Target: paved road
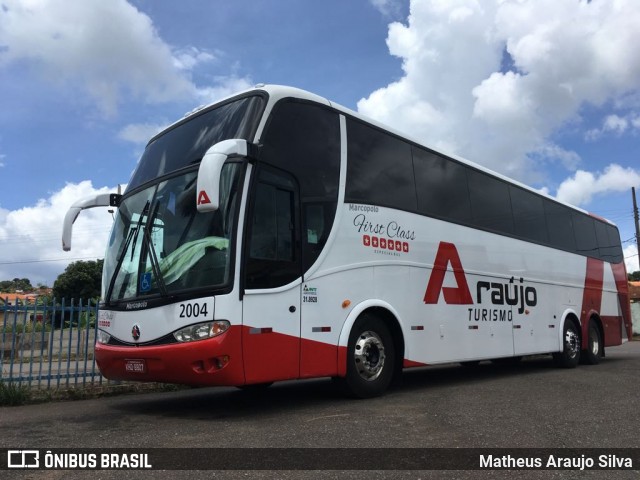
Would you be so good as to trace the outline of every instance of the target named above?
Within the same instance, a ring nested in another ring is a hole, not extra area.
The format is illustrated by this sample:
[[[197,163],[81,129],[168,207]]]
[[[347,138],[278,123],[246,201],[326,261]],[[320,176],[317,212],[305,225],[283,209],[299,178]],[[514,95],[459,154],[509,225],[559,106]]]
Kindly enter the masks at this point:
[[[530,447],[549,448],[640,447],[640,404],[638,384],[640,379],[640,341],[607,350],[607,358],[598,366],[581,366],[574,370],[555,369],[549,356],[526,359],[517,367],[497,366],[487,363],[473,369],[451,365],[405,371],[402,383],[383,397],[369,400],[344,399],[326,379],[276,384],[258,396],[232,388],[209,388],[7,408],[0,408],[0,445],[7,448],[114,447],[134,448],[149,447],[336,447],[343,448],[400,447],[478,447],[485,448]],[[536,478],[640,478],[639,472],[492,472],[368,472],[364,478]],[[362,478],[363,472],[236,472],[182,472],[132,472],[127,478]],[[124,472],[34,472],[14,478],[124,478]]]

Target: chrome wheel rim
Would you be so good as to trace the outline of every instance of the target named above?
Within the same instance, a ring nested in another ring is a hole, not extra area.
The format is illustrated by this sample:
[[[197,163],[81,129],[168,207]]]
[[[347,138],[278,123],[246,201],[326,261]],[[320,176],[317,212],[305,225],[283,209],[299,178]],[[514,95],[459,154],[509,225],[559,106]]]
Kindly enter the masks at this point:
[[[568,329],[565,335],[565,350],[571,359],[577,356],[580,348],[579,341],[579,337],[577,333],[572,329]]]
[[[599,338],[596,332],[593,332],[593,335],[590,336],[591,346],[591,353],[596,356],[599,354]]]
[[[364,331],[358,338],[355,344],[354,353],[354,357],[355,367],[360,377],[367,381],[374,381],[380,376],[383,370],[386,356],[384,344],[379,336],[375,332],[369,331]]]

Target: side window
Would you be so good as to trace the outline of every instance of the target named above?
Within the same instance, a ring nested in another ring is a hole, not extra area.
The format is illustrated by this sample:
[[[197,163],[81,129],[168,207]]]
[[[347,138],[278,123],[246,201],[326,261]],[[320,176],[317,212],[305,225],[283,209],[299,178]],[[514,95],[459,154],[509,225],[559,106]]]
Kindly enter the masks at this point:
[[[516,236],[520,237],[524,239],[544,244],[548,243],[548,236],[544,208],[544,202],[543,198],[533,193],[514,186],[509,187],[510,192]]]
[[[577,212],[573,212],[573,223],[576,243],[577,253],[588,256],[595,257],[599,257],[599,252],[594,223],[594,219],[591,217]]]
[[[473,222],[475,226],[507,234],[514,234],[514,224],[509,192],[508,185],[499,179],[490,176],[484,173],[469,169],[468,172],[469,191],[473,217]]]
[[[469,223],[471,219],[471,209],[466,172],[466,167],[456,162],[434,153],[418,148],[413,146],[413,165],[415,173],[415,178],[418,206],[418,211],[422,214],[432,216],[459,223]]]
[[[599,252],[599,258],[607,262],[611,262],[615,261],[615,243],[611,243],[609,236],[608,228],[609,226],[602,222],[596,220],[595,224],[596,236]]]
[[[552,201],[545,201],[544,206],[547,222],[547,227],[550,246],[572,252],[576,252],[576,245],[573,230],[573,226],[570,209]]]
[[[338,113],[325,107],[311,103],[287,99],[278,103],[274,109],[261,142],[262,146],[261,160],[291,173],[300,186],[300,199],[302,206],[302,255],[303,267],[305,271],[313,264],[321,252],[331,230],[336,212],[340,169],[340,126]]]
[[[621,263],[623,260],[623,253],[620,238],[619,232],[617,228],[611,225],[605,225],[607,232],[608,240],[608,244],[610,247],[610,256],[607,260],[613,263]]]
[[[245,271],[245,286],[250,289],[271,288],[286,285],[300,276],[300,262],[298,248],[298,221],[296,215],[296,189],[294,180],[283,174],[262,167],[258,175],[252,202],[252,212],[248,226],[248,252]]]
[[[349,118],[347,124],[347,140],[348,138],[346,202],[363,203],[395,208],[408,211],[417,211],[417,203],[411,152],[411,145],[391,135]]]

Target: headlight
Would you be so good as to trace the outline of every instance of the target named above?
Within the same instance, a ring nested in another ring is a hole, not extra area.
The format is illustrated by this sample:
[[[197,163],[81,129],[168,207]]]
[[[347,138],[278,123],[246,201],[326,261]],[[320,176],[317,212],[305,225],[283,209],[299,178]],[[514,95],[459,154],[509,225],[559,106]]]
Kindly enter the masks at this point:
[[[223,334],[230,326],[230,322],[226,320],[217,320],[215,321],[202,323],[189,326],[176,331],[173,335],[178,342],[187,342],[210,338]]]
[[[97,342],[100,343],[104,344],[108,344],[109,341],[111,336],[106,332],[102,330],[98,330],[97,333]]]

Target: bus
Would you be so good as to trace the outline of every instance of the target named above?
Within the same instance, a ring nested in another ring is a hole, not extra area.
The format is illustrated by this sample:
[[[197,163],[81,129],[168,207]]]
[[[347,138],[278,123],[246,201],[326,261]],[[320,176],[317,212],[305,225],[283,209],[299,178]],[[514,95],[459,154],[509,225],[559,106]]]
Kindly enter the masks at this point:
[[[368,398],[383,393],[403,369],[452,362],[473,365],[485,360],[514,359],[548,353],[562,367],[599,363],[608,348],[631,339],[631,321],[626,273],[618,230],[612,223],[556,200],[469,161],[441,153],[320,96],[291,87],[260,85],[187,115],[150,140],[124,192],[79,200],[66,212],[62,248],[70,250],[72,224],[82,209],[105,205],[117,209],[105,256],[95,352],[96,363],[106,379],[165,382],[191,385],[264,386],[280,380],[332,377],[352,396]]]

